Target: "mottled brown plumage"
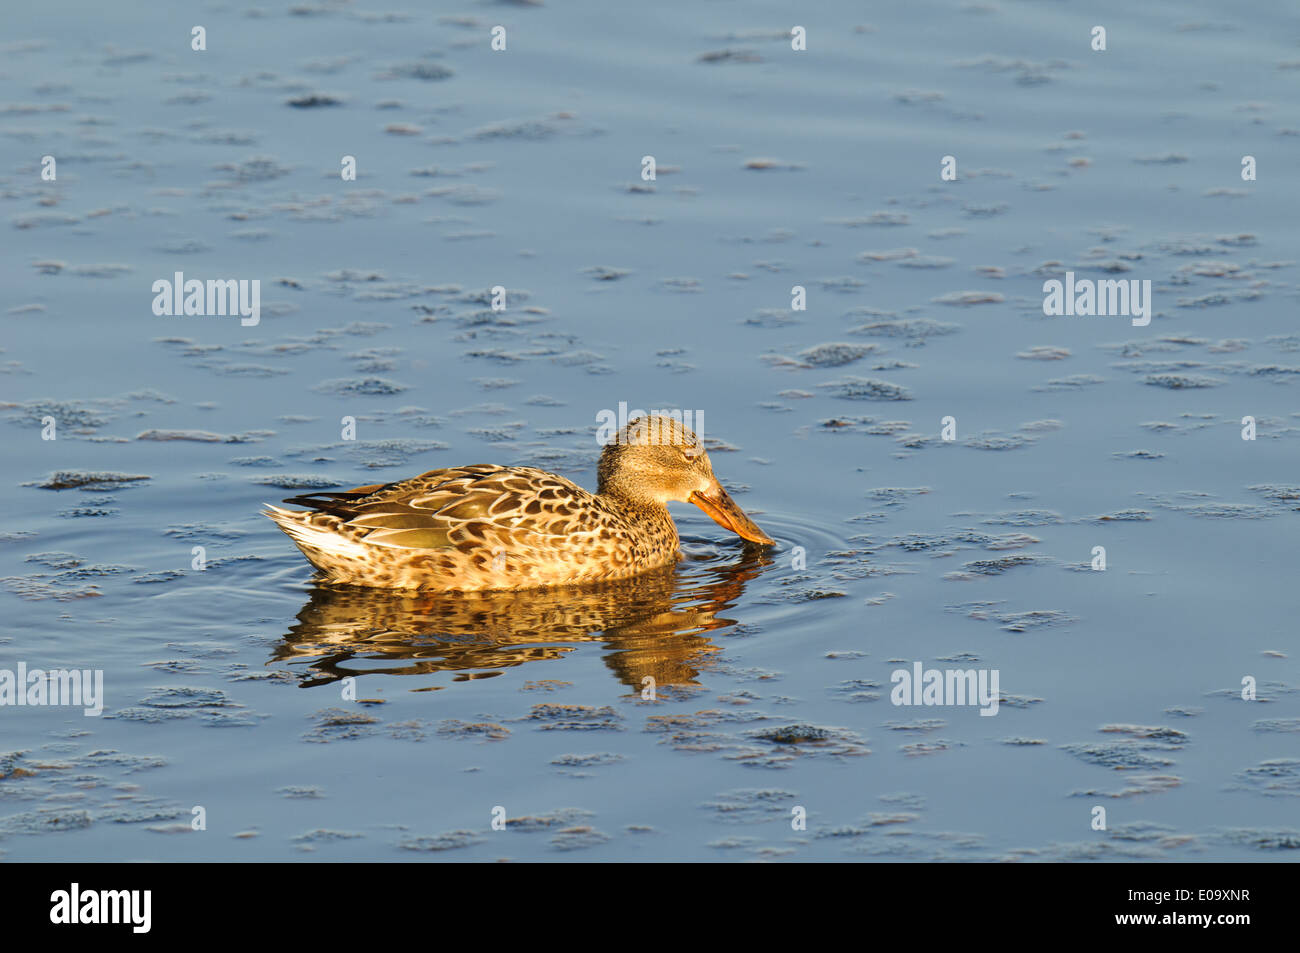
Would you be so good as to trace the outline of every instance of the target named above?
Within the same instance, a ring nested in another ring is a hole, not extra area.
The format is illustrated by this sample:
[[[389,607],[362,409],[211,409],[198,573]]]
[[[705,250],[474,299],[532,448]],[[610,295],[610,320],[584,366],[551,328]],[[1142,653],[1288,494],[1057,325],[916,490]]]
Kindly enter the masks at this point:
[[[678,560],[678,532],[665,504],[669,501],[694,502],[720,524],[757,543],[773,542],[733,502],[714,477],[709,459],[694,434],[669,417],[655,416],[633,421],[602,451],[596,495],[560,476],[534,468],[479,465],[434,470],[402,482],[290,498],[284,502],[313,507],[308,513],[268,506],[267,513],[329,581],[370,587],[456,591],[512,589],[623,579]]]

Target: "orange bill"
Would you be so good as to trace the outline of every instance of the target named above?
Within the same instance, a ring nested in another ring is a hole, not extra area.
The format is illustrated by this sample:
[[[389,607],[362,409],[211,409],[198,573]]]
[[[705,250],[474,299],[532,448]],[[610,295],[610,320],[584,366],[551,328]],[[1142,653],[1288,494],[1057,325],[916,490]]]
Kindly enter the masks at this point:
[[[771,545],[776,542],[765,534],[733,500],[719,484],[715,483],[709,491],[694,491],[688,499],[710,516],[714,521],[745,539],[760,544]]]

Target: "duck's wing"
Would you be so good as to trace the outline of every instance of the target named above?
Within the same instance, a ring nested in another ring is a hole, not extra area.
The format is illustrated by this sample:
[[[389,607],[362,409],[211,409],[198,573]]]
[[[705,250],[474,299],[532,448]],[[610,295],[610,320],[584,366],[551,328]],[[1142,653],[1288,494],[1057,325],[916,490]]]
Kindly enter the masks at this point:
[[[359,487],[346,491],[307,494],[286,499],[286,503],[307,506],[336,517],[363,534],[366,543],[414,549],[433,549],[483,546],[490,538],[499,541],[503,533],[537,542],[539,537],[579,537],[586,532],[597,532],[613,517],[594,495],[564,478],[535,468],[476,465],[430,471],[407,481]]]

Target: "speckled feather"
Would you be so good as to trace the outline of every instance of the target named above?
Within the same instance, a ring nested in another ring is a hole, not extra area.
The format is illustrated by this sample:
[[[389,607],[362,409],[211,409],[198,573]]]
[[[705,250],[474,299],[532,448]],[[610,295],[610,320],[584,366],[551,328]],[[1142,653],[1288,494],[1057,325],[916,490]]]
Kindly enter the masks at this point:
[[[598,466],[598,491],[594,494],[560,476],[534,468],[477,465],[434,470],[403,482],[292,497],[284,502],[311,507],[306,513],[268,505],[266,512],[330,582],[383,588],[455,591],[508,590],[623,579],[677,562],[679,538],[666,501],[694,502],[721,525],[756,543],[773,543],[734,502],[713,475],[712,466],[696,435],[671,417],[652,415],[629,423],[604,446]]]
[[[399,483],[333,494],[296,497],[285,502],[321,507],[316,512],[296,512],[270,506],[267,513],[330,581],[388,588],[432,588],[450,590],[511,589],[625,578],[678,560],[678,534],[666,508],[636,507],[624,501],[600,497],[562,477],[535,468],[479,465],[435,470]]]

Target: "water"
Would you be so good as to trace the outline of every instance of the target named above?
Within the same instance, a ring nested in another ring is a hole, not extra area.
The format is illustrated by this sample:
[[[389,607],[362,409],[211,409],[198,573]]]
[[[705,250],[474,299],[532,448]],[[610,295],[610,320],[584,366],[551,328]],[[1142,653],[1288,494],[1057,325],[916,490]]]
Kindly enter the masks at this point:
[[[1213,4],[918,3],[872,12],[834,1],[800,15],[809,50],[790,50],[788,7],[777,3],[480,5],[423,10],[356,4],[168,7],[66,2],[10,12],[0,83],[4,234],[0,414],[4,417],[1,666],[101,668],[107,709],[5,708],[0,746],[0,855],[8,859],[1288,859],[1296,845],[1300,766],[1293,586],[1297,499],[1296,162],[1300,51],[1286,10],[1252,3],[1227,22]],[[329,590],[258,507],[309,488],[377,483],[459,463],[542,465],[594,488],[596,414],[619,404],[703,410],[715,471],[779,546],[750,550],[691,507],[676,507],[687,557],[678,568],[603,591],[451,597]],[[1153,281],[1154,320],[1044,316],[1042,283],[1063,273]],[[261,321],[154,315],[152,283],[180,271],[188,277],[261,279]],[[997,670],[1004,699],[994,718],[974,708],[892,706],[891,673],[924,667]],[[145,477],[50,490],[60,471]],[[1093,24],[1107,26],[1108,50],[1088,48]],[[494,285],[509,289],[504,313],[487,306]],[[957,158],[958,180],[939,180],[942,156]],[[207,28],[207,51],[189,49],[192,25]],[[507,27],[507,51],[488,48],[495,24]],[[358,180],[339,179],[342,156],[356,157]],[[1241,180],[1241,156],[1256,157],[1258,180]],[[807,288],[807,311],[791,311],[792,286]],[[45,154],[57,157],[57,181],[39,178]],[[657,180],[641,180],[642,156],[656,157]]]

